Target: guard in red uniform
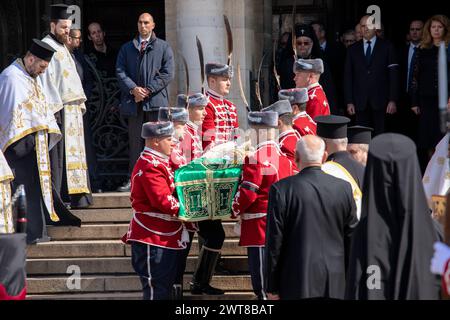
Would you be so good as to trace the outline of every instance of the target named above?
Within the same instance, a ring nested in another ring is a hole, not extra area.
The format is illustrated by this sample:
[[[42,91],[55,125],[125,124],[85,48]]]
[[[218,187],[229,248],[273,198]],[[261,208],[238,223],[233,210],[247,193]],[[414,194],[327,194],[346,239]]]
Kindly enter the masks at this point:
[[[217,145],[231,141],[236,137],[236,129],[239,127],[237,110],[235,105],[223,97],[229,94],[231,86],[231,79],[233,75],[232,67],[227,65],[216,63],[208,63],[205,67],[209,89],[206,94],[209,99],[209,102],[206,108],[206,115],[202,127],[203,147],[204,151],[210,144]]]
[[[292,164],[288,158],[283,154],[275,140],[276,136],[275,130],[278,125],[278,114],[275,112],[250,112],[248,116],[249,125],[252,129],[257,130],[258,141],[259,143],[254,154],[246,158],[243,167],[242,179],[233,203],[233,218],[241,217],[241,232],[239,245],[247,248],[248,253],[249,269],[251,275],[253,290],[259,299],[266,299],[264,288],[264,274],[263,270],[266,227],[266,220],[269,190],[272,184],[294,174]]]
[[[229,101],[223,97],[229,94],[231,84],[231,80],[233,74],[232,67],[224,64],[214,63],[208,63],[205,67],[205,71],[209,88],[206,95],[209,100],[206,110],[206,115],[202,127],[202,139],[203,151],[207,151],[207,148],[225,143],[231,141],[237,138],[238,118],[236,107]],[[191,284],[191,293],[195,295],[203,294],[214,295],[219,295],[224,294],[224,291],[213,287],[209,284],[218,261],[225,238],[225,234],[221,220],[208,220],[198,222],[199,229],[198,233],[203,241],[202,248],[200,252],[199,259]]]
[[[182,149],[185,157],[189,163],[191,161],[201,157],[203,153],[202,141],[201,136],[201,128],[204,120],[206,116],[206,107],[208,104],[208,98],[200,92],[189,97],[188,111],[189,113],[189,120],[186,125],[186,129],[184,138],[182,144]]]
[[[183,152],[182,147],[183,147],[182,142],[184,138],[186,131],[186,126],[189,119],[189,115],[187,110],[185,106],[187,102],[187,97],[183,94],[178,95],[178,100],[177,107],[171,108],[164,107],[159,109],[159,114],[158,118],[160,122],[165,122],[169,121],[173,122],[174,128],[174,139],[175,145],[172,153],[170,157],[170,164],[174,172],[181,167],[185,166],[188,162]]]
[[[173,139],[174,129],[172,122],[160,122],[156,123],[144,123],[142,130],[142,136],[145,140],[146,146],[134,168],[131,183],[131,202],[134,213],[127,234],[123,236],[122,241],[132,246],[132,264],[142,283],[145,300],[169,300],[171,296],[171,291],[175,280],[179,255],[181,251],[185,249],[189,240],[188,234],[182,222],[178,220],[179,202],[174,196],[175,187],[173,172],[169,163],[169,158],[174,147]]]
[[[170,109],[170,115],[168,108],[161,108],[159,114],[159,121],[172,121],[174,124],[174,136],[175,146],[171,155],[170,164],[173,172],[186,165],[191,161],[191,144],[192,142],[190,133],[190,120],[188,111],[185,107],[189,102],[189,97],[184,94],[180,94],[177,98],[177,106]],[[173,300],[182,300],[183,296],[183,277],[185,270],[187,259],[195,233],[198,231],[198,227],[196,223],[184,222],[185,227],[189,234],[189,242],[185,250],[180,253],[177,265],[177,273],[172,293]]]
[[[291,104],[286,100],[281,100],[268,107],[260,110],[264,112],[272,111],[278,113],[278,129],[280,133],[278,139],[278,143],[281,150],[287,157],[292,163],[296,171],[298,174],[298,170],[295,164],[295,154],[297,142],[302,138],[299,133],[293,129],[293,117]]]
[[[299,88],[305,88],[308,90],[309,100],[306,106],[306,113],[314,120],[318,116],[330,115],[330,107],[325,93],[322,87],[319,83],[320,77],[324,70],[323,60],[319,59],[298,59],[294,64],[294,68],[296,87]]]
[[[306,111],[306,107],[309,100],[308,91],[306,88],[294,88],[296,89],[280,90],[279,95],[279,100],[287,100],[291,103],[293,116],[293,127],[301,136],[310,135],[316,135],[316,129],[317,125],[307,113]]]

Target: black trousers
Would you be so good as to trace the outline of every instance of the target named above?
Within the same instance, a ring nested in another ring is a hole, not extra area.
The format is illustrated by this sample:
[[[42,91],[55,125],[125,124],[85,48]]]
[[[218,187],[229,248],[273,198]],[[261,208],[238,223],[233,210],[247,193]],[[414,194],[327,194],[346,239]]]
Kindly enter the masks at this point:
[[[385,132],[386,112],[384,109],[377,110],[373,110],[369,105],[363,110],[356,110],[355,121],[357,125],[369,127],[374,129],[373,135],[374,137]]]
[[[203,221],[198,222],[199,231],[198,232],[203,241],[203,246],[210,249],[217,250],[221,250],[225,239],[225,233],[222,224],[222,220],[209,220]]]
[[[251,277],[252,286],[255,294],[257,295],[259,300],[267,300],[267,298],[264,287],[265,285],[265,273],[264,269],[265,263],[265,247],[247,247],[248,258],[249,270]]]
[[[143,300],[171,300],[172,287],[175,281],[177,269],[178,258],[181,251],[170,249],[134,242],[132,245],[132,266],[140,278],[143,291]]]
[[[138,112],[136,116],[130,116],[128,119],[129,150],[129,172],[130,176],[137,161],[144,147],[144,140],[141,136],[142,129],[142,125],[147,122],[157,122],[158,120],[159,109],[152,111],[147,112],[143,111],[141,107],[138,107]]]

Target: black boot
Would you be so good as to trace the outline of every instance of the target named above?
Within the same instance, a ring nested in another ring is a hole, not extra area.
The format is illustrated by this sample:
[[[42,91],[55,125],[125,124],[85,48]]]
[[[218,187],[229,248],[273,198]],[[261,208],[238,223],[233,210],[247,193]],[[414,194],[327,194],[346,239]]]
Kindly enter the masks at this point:
[[[209,285],[218,259],[221,252],[215,252],[202,247],[199,257],[198,264],[193,276],[193,279],[190,285],[191,294],[196,295],[200,295],[204,294],[209,295],[223,295],[224,291],[220,289],[215,288]]]
[[[179,301],[179,300],[183,300],[183,288],[182,284],[174,284],[172,288],[172,300]]]
[[[116,191],[119,192],[130,192],[131,190],[131,180],[128,180],[125,184],[119,187],[118,187]]]

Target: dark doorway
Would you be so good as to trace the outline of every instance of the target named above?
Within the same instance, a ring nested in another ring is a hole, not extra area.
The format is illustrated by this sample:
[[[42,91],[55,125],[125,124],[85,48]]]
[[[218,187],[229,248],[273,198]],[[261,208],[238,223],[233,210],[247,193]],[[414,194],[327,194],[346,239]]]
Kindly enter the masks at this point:
[[[136,0],[132,1],[114,0],[89,0],[83,2],[83,22],[85,28],[84,32],[87,40],[86,32],[88,24],[94,21],[99,22],[103,27],[103,29],[106,33],[107,41],[112,47],[119,48],[125,43],[133,38],[137,33],[137,24],[138,18],[141,13],[147,12],[153,15],[156,25],[155,32],[159,38],[165,39],[165,0],[140,1]]]

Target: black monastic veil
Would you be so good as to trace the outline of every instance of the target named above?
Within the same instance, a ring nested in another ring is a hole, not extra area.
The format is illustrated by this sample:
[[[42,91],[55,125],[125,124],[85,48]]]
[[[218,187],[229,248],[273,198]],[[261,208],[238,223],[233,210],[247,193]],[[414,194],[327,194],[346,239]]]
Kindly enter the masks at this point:
[[[430,273],[430,265],[433,252],[433,245],[439,238],[439,231],[431,217],[423,188],[415,144],[407,137],[396,134],[384,134],[375,138],[370,145],[367,167],[365,173],[363,192],[361,220],[353,236],[350,263],[347,279],[346,299],[371,300],[401,300],[440,299],[440,278]]]

